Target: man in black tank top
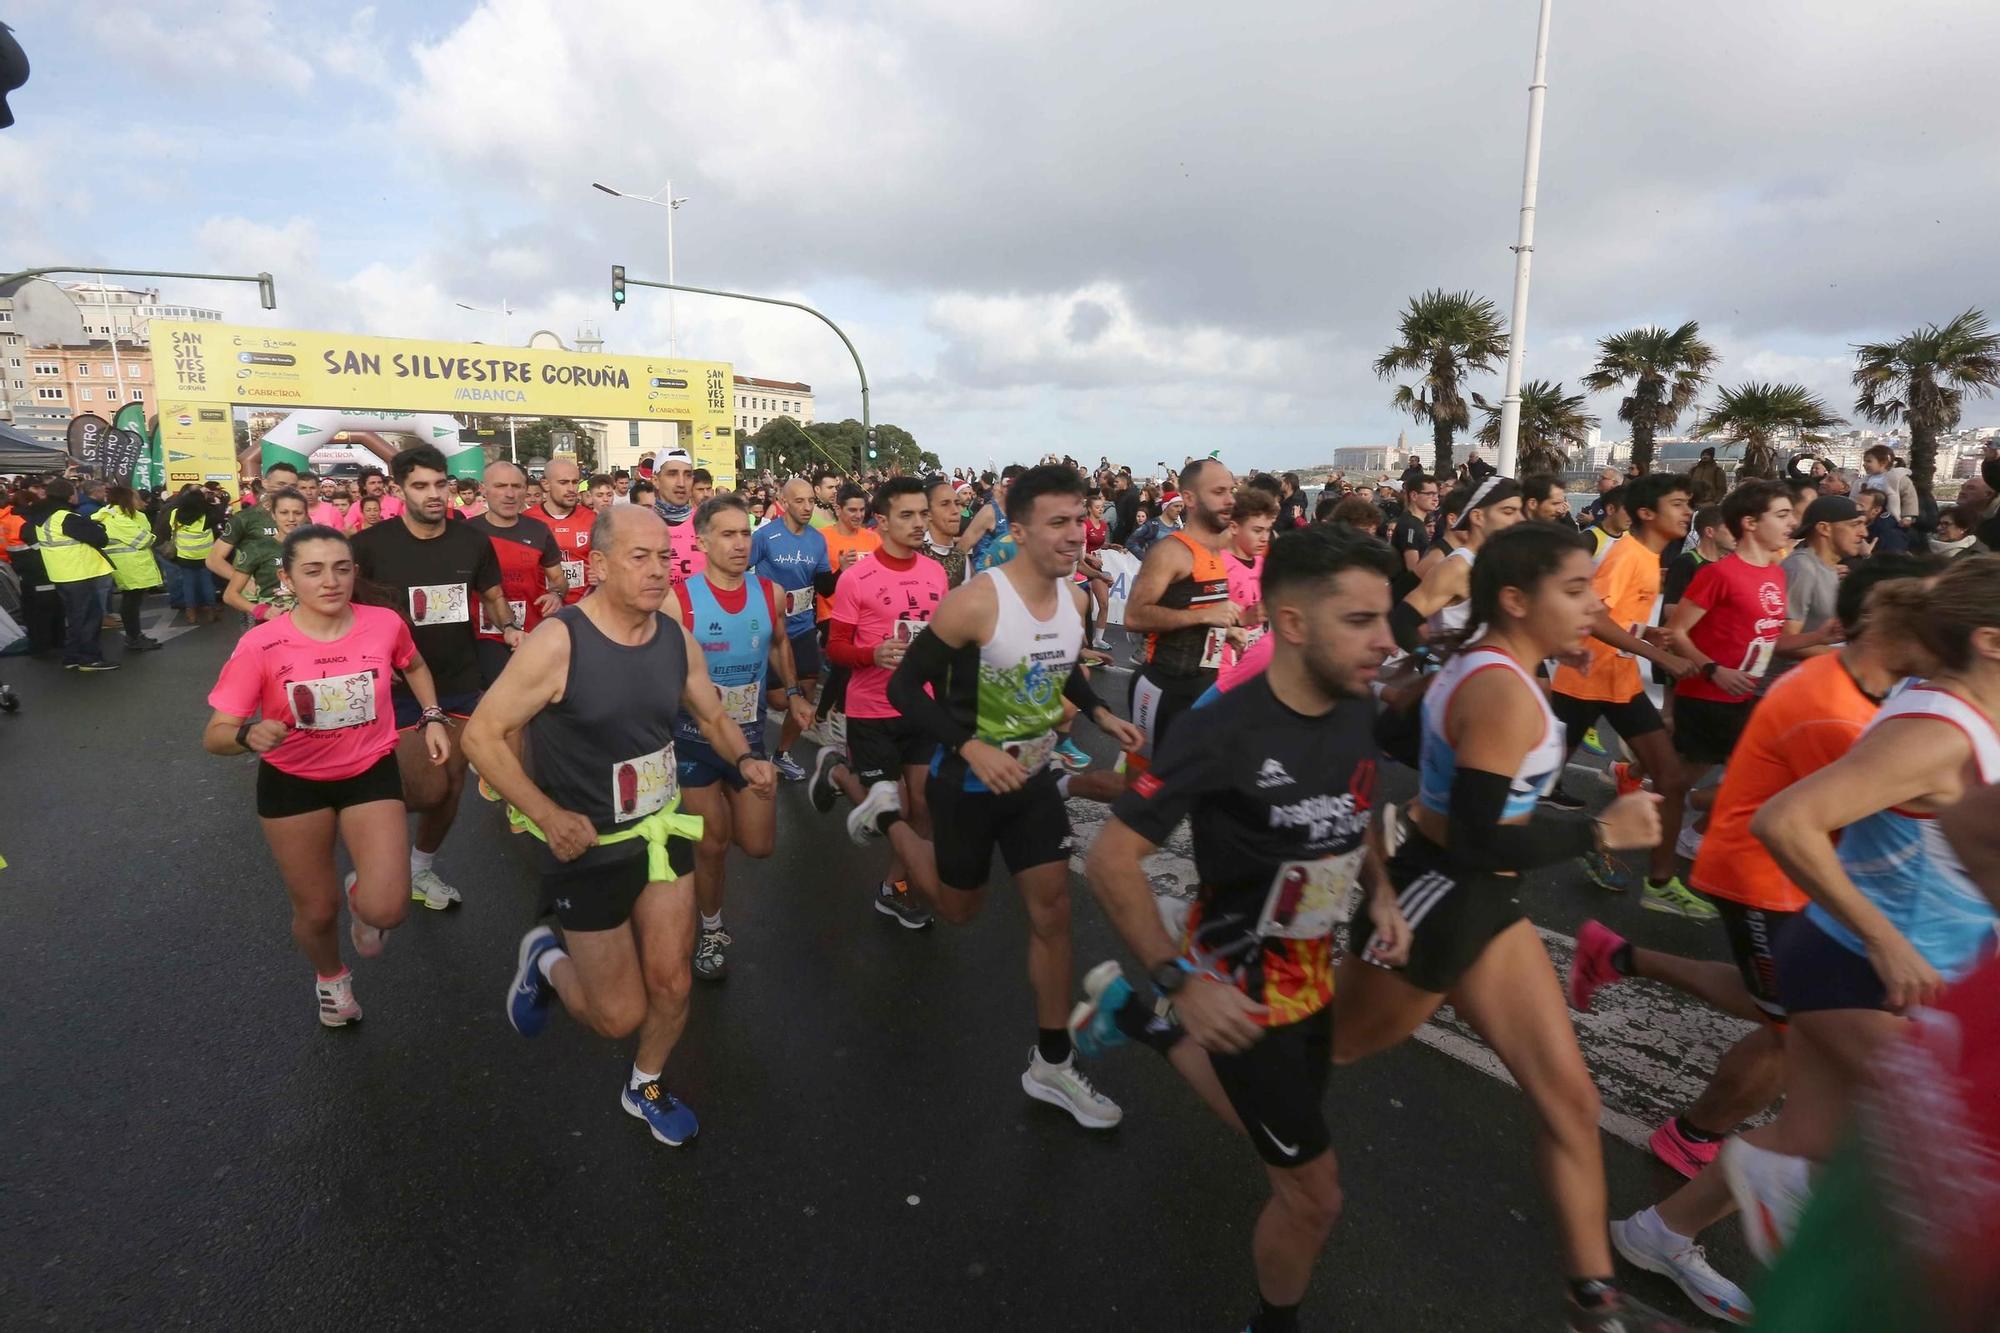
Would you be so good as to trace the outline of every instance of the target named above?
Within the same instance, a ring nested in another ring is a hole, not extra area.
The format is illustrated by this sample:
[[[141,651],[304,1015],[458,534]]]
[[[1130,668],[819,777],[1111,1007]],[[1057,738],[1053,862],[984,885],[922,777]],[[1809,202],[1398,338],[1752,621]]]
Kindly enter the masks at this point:
[[[544,902],[562,926],[562,937],[543,925],[524,936],[508,1001],[509,1021],[525,1036],[544,1027],[552,994],[582,1024],[607,1037],[638,1033],[635,1065],[621,1104],[662,1142],[676,1147],[697,1132],[695,1114],[662,1086],[661,1070],[686,1021],[695,920],[692,846],[700,823],[678,815],[677,769],[672,740],[677,715],[684,707],[721,760],[736,766],[748,786],[768,799],[776,787],[775,769],[753,753],[708,676],[700,649],[680,623],[659,613],[669,585],[673,548],[667,525],[650,509],[613,505],[600,514],[590,534],[594,595],[552,617],[528,635],[467,726],[465,746],[482,773],[547,843],[542,855]],[[532,780],[515,755],[523,732],[535,753]]]

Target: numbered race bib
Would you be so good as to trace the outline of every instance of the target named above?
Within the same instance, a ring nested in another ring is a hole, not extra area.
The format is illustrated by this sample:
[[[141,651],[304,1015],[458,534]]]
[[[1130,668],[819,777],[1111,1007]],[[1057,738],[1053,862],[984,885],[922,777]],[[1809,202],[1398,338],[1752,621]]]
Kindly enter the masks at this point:
[[[1204,643],[1203,653],[1198,666],[1203,669],[1219,668],[1224,659],[1224,649],[1228,642],[1226,629],[1212,626],[1208,631]]]
[[[1000,742],[1000,748],[1020,762],[1031,776],[1047,766],[1059,740],[1055,732],[1051,731],[1034,737]]]
[[[906,617],[898,619],[894,631],[894,640],[908,646],[923,632],[927,625],[926,621]]]
[[[467,584],[451,584],[414,587],[409,590],[408,597],[410,619],[414,625],[424,626],[459,623],[465,623],[470,619]]]
[[[663,809],[678,799],[677,759],[671,742],[659,751],[612,765],[612,806],[615,822],[624,823],[639,819]]]
[[[1762,678],[1767,672],[1775,650],[1775,640],[1760,640],[1750,643],[1739,671],[1753,678]]]
[[[1311,861],[1290,861],[1278,867],[1257,925],[1259,936],[1302,940],[1327,938],[1336,924],[1350,920],[1358,904],[1360,889],[1358,875],[1365,849],[1359,846],[1352,851]]]
[[[500,628],[491,624],[483,599],[479,603],[478,624],[478,632],[487,635],[496,635],[502,632]],[[527,602],[523,600],[517,601],[509,599],[508,605],[512,613],[512,625],[517,628],[525,628]]]
[[[725,714],[741,726],[749,726],[759,721],[762,691],[758,682],[751,682],[742,685],[726,686],[718,685]]]
[[[789,617],[802,614],[813,609],[815,605],[815,591],[809,586],[805,588],[787,590],[785,596],[785,615]]]
[[[584,587],[586,580],[586,562],[580,559],[562,559],[561,570],[567,586],[573,590]]]
[[[371,670],[338,676],[295,682],[289,686],[287,696],[296,730],[328,731],[369,724],[376,720],[375,676]]]

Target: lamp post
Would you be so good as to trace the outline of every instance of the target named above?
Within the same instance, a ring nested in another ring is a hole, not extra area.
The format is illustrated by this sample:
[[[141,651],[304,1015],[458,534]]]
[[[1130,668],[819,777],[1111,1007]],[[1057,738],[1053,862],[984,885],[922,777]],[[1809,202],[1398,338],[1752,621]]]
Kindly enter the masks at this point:
[[[511,316],[513,312],[510,304],[504,297],[501,307],[495,309],[475,306],[464,302],[454,302],[458,308],[476,313],[497,314],[501,316],[503,321],[503,345],[511,347]],[[510,413],[507,418],[509,434],[509,461],[518,465],[518,458],[515,433],[516,427],[515,417]]]
[[[670,332],[670,355],[677,356],[677,313],[671,289],[675,279],[674,214],[687,198],[674,196],[670,178],[661,190],[652,195],[642,195],[619,190],[599,182],[592,182],[592,188],[612,196],[661,207],[667,209],[667,246]]]
[[[1522,195],[1517,242],[1514,247],[1516,261],[1512,308],[1509,326],[1509,351],[1505,377],[1497,463],[1499,475],[1514,476],[1517,466],[1522,372],[1542,133],[1544,99],[1546,91],[1546,63],[1552,0],[1541,0],[1532,79],[1529,89],[1529,106]]]

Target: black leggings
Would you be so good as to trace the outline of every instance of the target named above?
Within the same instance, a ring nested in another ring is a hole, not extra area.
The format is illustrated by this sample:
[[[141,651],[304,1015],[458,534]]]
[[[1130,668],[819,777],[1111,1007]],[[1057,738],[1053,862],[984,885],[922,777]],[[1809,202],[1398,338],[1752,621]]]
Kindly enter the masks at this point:
[[[119,610],[125,638],[130,642],[142,636],[141,612],[144,598],[155,589],[126,589],[119,592]]]

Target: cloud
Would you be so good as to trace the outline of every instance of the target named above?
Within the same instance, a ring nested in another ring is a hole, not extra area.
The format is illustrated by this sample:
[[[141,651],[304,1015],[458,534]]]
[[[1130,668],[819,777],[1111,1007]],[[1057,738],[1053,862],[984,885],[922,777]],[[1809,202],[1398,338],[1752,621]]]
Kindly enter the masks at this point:
[[[213,87],[214,79],[253,78],[262,91],[275,86],[301,90],[311,87],[316,74],[313,65],[299,54],[300,48],[311,49],[296,29],[281,27],[272,7],[261,0],[149,0],[144,4],[97,2],[80,8],[80,20],[100,55],[115,58],[114,63],[143,63],[152,73],[176,77],[192,87]]]

